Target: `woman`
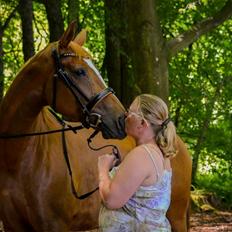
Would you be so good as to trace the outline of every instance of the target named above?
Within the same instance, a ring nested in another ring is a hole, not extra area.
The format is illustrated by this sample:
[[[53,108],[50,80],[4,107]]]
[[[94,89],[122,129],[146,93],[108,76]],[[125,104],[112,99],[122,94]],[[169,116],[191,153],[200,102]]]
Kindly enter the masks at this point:
[[[116,161],[114,156],[107,154],[100,157],[98,162],[99,176],[99,188],[100,194],[103,204],[99,216],[99,221],[100,231],[108,232],[119,231],[131,232],[136,231],[142,232],[155,231],[171,231],[170,225],[166,217],[167,210],[170,204],[171,188],[171,176],[172,174],[170,162],[170,158],[176,154],[175,144],[176,140],[176,133],[175,126],[169,118],[167,105],[159,98],[152,95],[144,94],[135,98],[126,115],[125,121],[127,134],[133,137],[136,143],[136,147],[126,155],[121,164],[109,171],[114,165]]]

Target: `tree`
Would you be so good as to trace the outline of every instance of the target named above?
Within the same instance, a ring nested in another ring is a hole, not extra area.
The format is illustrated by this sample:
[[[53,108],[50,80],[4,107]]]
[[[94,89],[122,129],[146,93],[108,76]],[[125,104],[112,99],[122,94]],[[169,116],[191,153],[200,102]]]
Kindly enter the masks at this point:
[[[0,103],[3,96],[4,88],[4,82],[3,65],[3,54],[4,56],[3,47],[3,36],[4,32],[8,26],[10,22],[10,21],[14,16],[19,7],[19,5],[18,4],[14,4],[13,8],[10,13],[6,11],[5,12],[6,14],[9,13],[6,17],[2,17],[1,19],[0,30]]]
[[[203,118],[200,132],[198,136],[196,144],[194,150],[194,155],[192,171],[192,183],[195,184],[196,175],[198,166],[200,153],[202,149],[203,142],[210,125],[210,121],[212,120],[213,115],[213,111],[215,108],[215,104],[217,101],[221,91],[225,84],[225,80],[221,80],[221,84],[220,82],[215,88],[215,90],[212,97],[210,98],[209,102],[207,102],[205,114],[204,114]]]
[[[77,24],[77,26],[78,28],[80,23],[79,20],[80,8],[79,4],[79,0],[68,0],[68,23],[70,23],[74,20],[76,20]]]
[[[23,46],[24,62],[26,62],[29,58],[33,56],[35,52],[34,49],[34,39],[32,22],[33,20],[33,11],[32,0],[21,0],[19,6],[19,12],[21,17],[23,37]]]
[[[132,99],[131,100],[130,89],[132,89],[127,80],[132,78],[129,72],[129,56],[128,58],[129,46],[128,42],[126,39],[126,24],[121,20],[126,17],[127,13],[126,11],[127,7],[127,2],[122,0],[121,1],[115,0],[105,0],[105,34],[106,50],[104,60],[104,67],[109,77],[109,85],[115,90],[117,95],[124,104],[128,105]]]
[[[231,154],[231,133],[230,124],[231,110],[229,92],[231,93],[231,71],[230,67],[231,45],[228,41],[230,38],[232,21],[228,20],[222,25],[209,33],[208,36],[203,36],[188,48],[179,53],[170,63],[170,96],[172,105],[171,110],[178,124],[178,130],[184,138],[192,152],[193,156],[193,183],[198,185],[200,179],[206,172],[215,173],[220,172],[220,170],[215,170],[215,165],[220,166],[219,163],[226,162],[229,166],[232,157],[227,154]],[[217,164],[214,163],[217,159]],[[226,165],[223,166],[226,170]]]
[[[44,3],[46,10],[49,27],[50,35],[50,42],[56,41],[59,40],[64,31],[64,23],[62,15],[61,6],[61,1],[59,0],[40,0]]]
[[[153,0],[144,1],[134,0],[127,0],[128,4],[127,14],[128,12],[128,22],[127,33],[131,51],[130,56],[132,68],[131,67],[132,75],[132,79],[128,79],[126,85],[126,89],[130,89],[130,86],[134,86],[133,92],[130,93],[133,97],[142,92],[154,93],[162,98],[168,103],[169,94],[168,65],[171,58],[194,42],[200,37],[221,24],[226,20],[232,16],[232,1],[228,0],[222,9],[216,13],[201,21],[194,23],[192,27],[171,39],[167,40],[164,35],[159,14],[161,3]],[[117,68],[108,67],[108,76],[109,80],[117,74],[112,74]],[[120,12],[115,13],[116,8],[109,7],[108,11],[110,10],[114,16],[116,14],[120,15]],[[126,17],[121,17],[122,23],[127,24]],[[162,4],[171,4],[168,2]],[[119,65],[117,61],[115,65]],[[118,81],[120,85],[120,79]],[[112,80],[114,83],[116,80]]]

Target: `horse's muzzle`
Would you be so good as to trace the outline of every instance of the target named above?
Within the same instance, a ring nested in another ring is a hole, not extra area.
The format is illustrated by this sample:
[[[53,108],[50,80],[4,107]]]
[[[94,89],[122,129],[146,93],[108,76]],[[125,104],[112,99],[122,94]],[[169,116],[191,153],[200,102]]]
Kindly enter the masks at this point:
[[[104,123],[104,120],[101,124],[101,129],[100,129],[102,133],[103,137],[103,138],[108,139],[122,139],[126,137],[125,128],[125,116],[124,114],[120,116],[117,121],[113,122],[113,124],[111,125],[107,125],[109,124]]]

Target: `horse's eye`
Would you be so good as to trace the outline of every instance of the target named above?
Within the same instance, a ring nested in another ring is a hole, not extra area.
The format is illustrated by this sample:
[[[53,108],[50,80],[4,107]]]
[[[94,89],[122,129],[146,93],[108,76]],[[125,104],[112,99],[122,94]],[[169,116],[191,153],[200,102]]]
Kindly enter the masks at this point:
[[[81,77],[82,76],[86,76],[86,71],[84,69],[80,68],[81,69],[78,69],[75,71],[76,75]]]

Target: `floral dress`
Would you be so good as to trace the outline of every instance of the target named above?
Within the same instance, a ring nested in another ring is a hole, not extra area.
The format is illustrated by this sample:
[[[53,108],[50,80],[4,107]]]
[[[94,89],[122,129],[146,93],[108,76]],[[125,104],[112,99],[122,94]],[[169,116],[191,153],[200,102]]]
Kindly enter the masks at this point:
[[[138,190],[134,194],[122,208],[118,209],[109,209],[102,205],[99,216],[99,223],[100,231],[105,232],[148,232],[152,231],[159,232],[170,232],[171,228],[168,220],[166,217],[166,213],[170,204],[171,188],[171,183],[172,171],[164,170],[161,176],[158,176],[158,181],[154,185],[148,186],[140,186]],[[151,154],[151,152],[146,145],[142,145],[148,152],[154,164],[154,166],[157,170],[156,164]],[[113,168],[110,173],[111,179],[116,174],[117,168]]]

